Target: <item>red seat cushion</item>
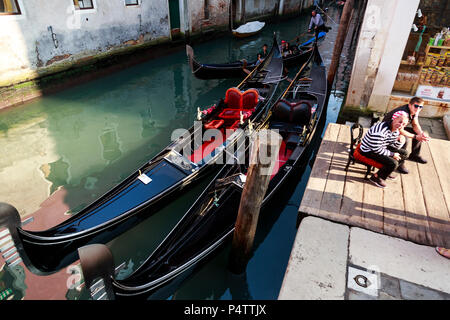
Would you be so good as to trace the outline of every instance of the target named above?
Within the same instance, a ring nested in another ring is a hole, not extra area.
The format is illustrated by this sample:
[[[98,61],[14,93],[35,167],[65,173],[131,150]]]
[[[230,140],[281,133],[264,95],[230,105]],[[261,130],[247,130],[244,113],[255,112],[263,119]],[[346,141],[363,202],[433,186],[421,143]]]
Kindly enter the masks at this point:
[[[225,119],[239,119],[240,115],[240,111],[243,111],[239,109],[235,109],[225,108],[219,115],[220,118]]]
[[[213,120],[203,126],[205,127],[203,128],[208,129],[217,129],[224,124],[224,120]]]
[[[229,129],[237,129],[239,127],[240,121],[241,120],[236,120],[230,127]]]
[[[242,100],[242,93],[238,88],[232,87],[234,88],[230,88],[226,91],[225,98],[224,102],[225,102],[228,108],[239,109],[241,108]]]
[[[377,162],[374,160],[364,156],[360,153],[360,144],[358,144],[353,154],[353,157],[358,161],[375,167],[379,169],[383,167],[383,165],[378,162]]]

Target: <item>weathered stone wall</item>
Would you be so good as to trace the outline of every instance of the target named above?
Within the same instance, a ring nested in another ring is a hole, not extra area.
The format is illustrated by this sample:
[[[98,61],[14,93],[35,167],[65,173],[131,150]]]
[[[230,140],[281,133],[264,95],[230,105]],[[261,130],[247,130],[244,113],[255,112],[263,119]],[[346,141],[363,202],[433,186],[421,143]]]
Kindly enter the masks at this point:
[[[226,0],[208,0],[208,6],[207,10],[209,13],[209,17],[205,17],[205,4],[204,0],[200,0],[196,1],[189,1],[189,14],[191,18],[191,28],[190,32],[193,33],[201,32],[206,29],[213,27],[227,27],[229,24],[229,9],[230,1]]]
[[[42,69],[62,60],[73,59],[78,59],[114,48],[138,43],[164,37],[169,37],[169,29],[167,0],[142,1],[139,6],[125,6],[125,1],[116,1],[98,0],[94,1],[94,9],[82,10],[75,10],[72,1],[50,1],[28,0],[19,2],[22,14],[13,16],[0,16],[0,87],[16,81],[32,78]]]
[[[373,111],[385,112],[402,56],[419,2],[419,0],[410,1],[402,0],[395,1],[377,0],[368,0],[367,7],[360,33],[350,82],[345,107],[362,108],[367,108]]]
[[[35,0],[18,0],[21,11],[21,15],[0,15],[0,108],[22,103],[42,95],[63,89],[68,86],[87,81],[116,68],[115,64],[130,65],[150,56],[154,56],[154,45],[166,52],[172,47],[183,45],[177,39],[194,36],[199,39],[215,35],[211,31],[224,31],[230,28],[230,14],[232,10],[235,18],[231,25],[235,27],[243,20],[269,19],[277,14],[284,15],[294,15],[312,6],[314,0],[178,0],[180,25],[179,31],[171,32],[171,19],[168,0],[139,0],[138,6],[125,6],[125,0],[93,0],[94,9],[76,10],[72,0],[51,0],[47,1]],[[208,4],[209,17],[205,19],[205,3]]]

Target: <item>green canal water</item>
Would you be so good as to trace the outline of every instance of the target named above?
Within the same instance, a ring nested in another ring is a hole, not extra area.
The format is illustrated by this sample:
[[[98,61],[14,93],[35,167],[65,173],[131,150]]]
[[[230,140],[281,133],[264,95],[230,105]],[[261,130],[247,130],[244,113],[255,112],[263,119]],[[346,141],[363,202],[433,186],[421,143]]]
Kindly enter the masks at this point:
[[[40,99],[24,105],[0,111],[0,201],[13,204],[24,218],[44,208],[47,197],[61,194],[57,210],[74,214],[126,177],[168,144],[173,131],[178,128],[189,128],[195,119],[197,107],[203,108],[217,102],[227,89],[238,84],[240,79],[214,80],[202,81],[192,76],[184,50],[176,53],[146,62],[107,76]],[[253,253],[244,276],[234,276],[227,271],[228,244],[180,285],[172,289],[163,299],[277,299],[296,232],[297,211],[310,173],[312,160],[296,176],[294,182],[284,188],[273,204],[261,212]],[[139,266],[177,222],[208,183],[205,179],[158,212],[108,243],[117,265],[126,263],[118,277],[125,277]],[[245,39],[237,39],[229,36],[194,45],[196,58],[202,62],[220,63],[245,58],[252,61],[264,42],[270,45],[273,32],[281,39],[290,40],[306,31],[310,16],[304,15],[291,20],[266,25],[262,33],[257,36]],[[9,294],[11,287],[15,293],[15,298],[49,299],[44,292],[40,295],[33,292],[34,288],[18,265],[15,270],[0,269],[0,291]],[[329,65],[338,26],[329,20],[327,24],[333,27],[320,47],[325,64]],[[327,123],[336,121],[342,101],[342,96],[332,95],[328,106]],[[68,299],[83,299],[87,297],[84,288],[81,292],[65,289]],[[329,15],[336,23],[339,19],[339,9],[330,8]],[[44,285],[51,276],[32,277]],[[286,87],[288,83],[281,83],[279,91]],[[60,286],[66,286],[65,279]],[[308,40],[306,35],[300,39]]]

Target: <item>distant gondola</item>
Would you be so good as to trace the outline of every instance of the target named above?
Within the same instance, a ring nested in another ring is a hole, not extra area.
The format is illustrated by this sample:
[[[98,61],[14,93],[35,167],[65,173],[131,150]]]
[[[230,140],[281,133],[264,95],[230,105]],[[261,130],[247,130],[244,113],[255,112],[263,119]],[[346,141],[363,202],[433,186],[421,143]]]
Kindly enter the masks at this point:
[[[246,62],[245,60],[221,64],[202,64],[195,60],[193,48],[187,45],[186,50],[190,67],[192,72],[196,78],[203,79],[239,78],[242,78],[246,76],[244,69],[251,71],[256,67],[258,61]],[[310,55],[312,49],[310,45],[315,40],[315,36],[307,41],[299,45],[292,46],[293,54],[283,57],[283,62],[285,67],[295,67],[304,63]],[[318,38],[320,40],[324,39],[326,32],[320,32]]]
[[[198,113],[200,120],[181,137],[172,143],[118,185],[82,210],[62,223],[44,231],[28,231],[23,229],[16,209],[6,204],[0,204],[0,225],[7,226],[14,242],[7,244],[11,247],[15,246],[22,259],[29,269],[38,274],[53,273],[77,259],[77,249],[89,243],[105,243],[142,219],[148,217],[169,200],[173,200],[179,190],[185,188],[217,166],[213,165],[229,150],[234,150],[249,123],[256,125],[262,120],[277,88],[282,76],[283,64],[277,41],[274,35],[273,45],[268,58],[241,82],[237,87],[228,89],[224,99],[220,99],[217,105]],[[222,134],[223,139],[215,137],[206,142],[202,133],[207,129],[215,129]]]
[[[110,297],[121,298],[148,297],[163,288],[169,282],[179,282],[198,264],[203,261],[224,243],[233,233],[244,183],[249,164],[234,163],[223,167],[205,190],[162,242],[140,267],[125,279],[117,280],[111,273],[102,279],[107,283],[105,287]],[[316,45],[308,60],[299,71],[291,84],[274,106],[260,127],[279,131],[282,141],[275,167],[263,203],[263,207],[269,201],[294,169],[307,160],[313,137],[319,134],[326,116],[326,97],[327,87],[326,70]],[[87,286],[100,275],[99,270],[104,270],[94,263],[100,252],[106,269],[113,270],[112,257],[106,246],[97,245],[80,248],[81,263]]]

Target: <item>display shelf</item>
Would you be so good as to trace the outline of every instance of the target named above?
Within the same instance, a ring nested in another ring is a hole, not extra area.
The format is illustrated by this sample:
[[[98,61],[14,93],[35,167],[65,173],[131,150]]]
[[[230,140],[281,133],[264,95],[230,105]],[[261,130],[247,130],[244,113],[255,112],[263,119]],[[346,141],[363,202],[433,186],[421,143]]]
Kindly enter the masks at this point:
[[[443,78],[448,79],[448,71],[450,67],[448,64],[447,52],[450,51],[450,46],[441,46],[427,45],[424,53],[425,57],[424,61],[419,63],[411,64],[406,60],[401,60],[397,78],[394,84],[393,90],[409,93],[411,95],[415,95],[419,85],[423,85],[437,87],[447,87],[448,81],[445,83],[441,83]],[[436,81],[440,78],[439,82]]]

